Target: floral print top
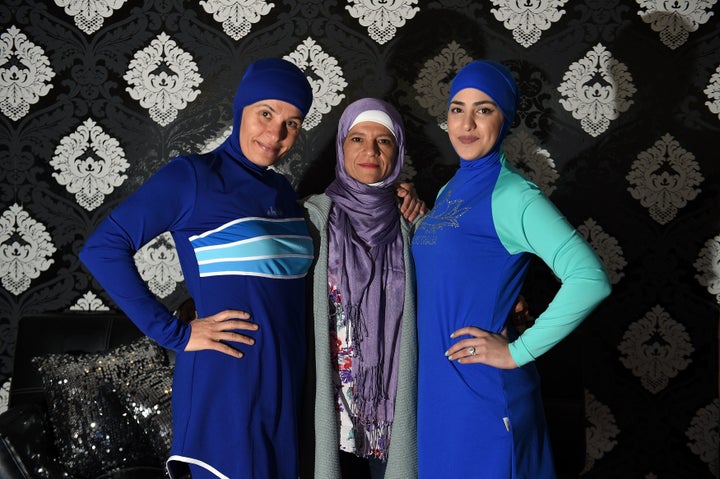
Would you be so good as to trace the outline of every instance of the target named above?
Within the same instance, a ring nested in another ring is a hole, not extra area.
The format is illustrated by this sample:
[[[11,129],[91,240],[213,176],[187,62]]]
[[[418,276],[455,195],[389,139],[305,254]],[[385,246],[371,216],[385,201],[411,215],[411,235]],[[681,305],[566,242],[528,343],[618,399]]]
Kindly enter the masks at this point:
[[[352,367],[355,354],[352,342],[352,326],[344,313],[342,302],[342,295],[338,288],[337,274],[329,267],[328,282],[329,300],[330,308],[329,315],[332,361],[337,364],[338,370],[335,386],[340,428],[340,450],[356,454],[361,457],[375,457],[381,459],[386,459],[390,433],[389,428],[368,424],[360,424],[355,414],[355,406]]]

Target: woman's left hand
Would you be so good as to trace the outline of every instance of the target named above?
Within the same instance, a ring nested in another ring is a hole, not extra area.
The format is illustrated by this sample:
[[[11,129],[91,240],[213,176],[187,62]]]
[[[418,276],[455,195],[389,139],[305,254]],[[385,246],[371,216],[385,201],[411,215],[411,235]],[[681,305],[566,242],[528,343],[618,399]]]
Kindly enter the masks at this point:
[[[449,360],[455,360],[462,364],[481,363],[501,369],[513,369],[518,367],[510,354],[508,346],[509,342],[506,335],[492,333],[473,326],[468,326],[459,329],[452,333],[451,338],[456,338],[462,336],[471,336],[471,337],[463,339],[452,345],[445,353]]]

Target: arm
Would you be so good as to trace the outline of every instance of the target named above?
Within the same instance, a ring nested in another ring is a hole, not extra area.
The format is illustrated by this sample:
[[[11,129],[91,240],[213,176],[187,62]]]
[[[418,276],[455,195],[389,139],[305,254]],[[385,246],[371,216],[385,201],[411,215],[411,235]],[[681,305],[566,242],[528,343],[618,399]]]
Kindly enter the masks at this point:
[[[592,248],[567,221],[547,198],[542,195],[528,205],[522,216],[523,235],[527,240],[529,251],[540,257],[563,283],[546,310],[536,319],[535,324],[509,345],[510,354],[519,367],[535,359],[550,349],[574,330],[610,292],[610,283],[602,263]]]
[[[185,219],[190,213],[196,189],[192,168],[187,161],[174,160],[162,168],[133,194],[109,214],[88,239],[80,252],[80,259],[117,304],[138,326],[144,333],[165,347],[176,350],[182,350],[189,340],[190,326],[181,322],[154,296],[142,279],[135,265],[134,255],[139,248],[159,234],[171,230]]]
[[[529,197],[516,221],[499,222],[498,233],[507,249],[513,254],[531,252],[542,259],[563,283],[548,307],[535,321],[534,325],[523,332],[515,341],[511,342],[503,335],[491,333],[472,326],[459,329],[451,337],[472,336],[454,344],[446,353],[449,359],[465,363],[481,363],[504,369],[511,369],[531,362],[550,349],[573,331],[610,292],[610,285],[603,265],[593,250],[546,197],[531,190]]]

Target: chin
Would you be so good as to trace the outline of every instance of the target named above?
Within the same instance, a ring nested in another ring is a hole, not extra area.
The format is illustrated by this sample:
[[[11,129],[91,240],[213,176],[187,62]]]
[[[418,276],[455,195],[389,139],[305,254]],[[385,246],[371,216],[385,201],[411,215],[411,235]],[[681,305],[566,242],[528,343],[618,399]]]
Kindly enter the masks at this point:
[[[251,162],[259,166],[269,167],[275,164],[279,161],[280,158],[276,157],[277,158],[248,158]]]

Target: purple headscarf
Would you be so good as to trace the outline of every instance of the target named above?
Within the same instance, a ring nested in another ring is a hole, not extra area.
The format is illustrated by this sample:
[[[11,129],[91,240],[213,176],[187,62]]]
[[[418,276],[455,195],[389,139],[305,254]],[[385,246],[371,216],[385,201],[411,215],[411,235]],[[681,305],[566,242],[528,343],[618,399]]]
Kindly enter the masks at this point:
[[[405,289],[403,242],[400,229],[400,215],[393,183],[398,179],[404,162],[405,136],[403,123],[397,110],[386,102],[370,97],[351,103],[340,118],[336,144],[337,155],[336,178],[325,191],[333,202],[330,214],[329,231],[329,264],[339,272],[339,288],[346,317],[351,325],[356,356],[352,369],[356,402],[356,416],[367,430],[375,431],[391,427],[397,386],[399,340]],[[363,184],[350,177],[345,168],[343,144],[354,121],[361,113],[373,110],[383,112],[391,121],[398,150],[395,164],[390,174],[377,186]]]

